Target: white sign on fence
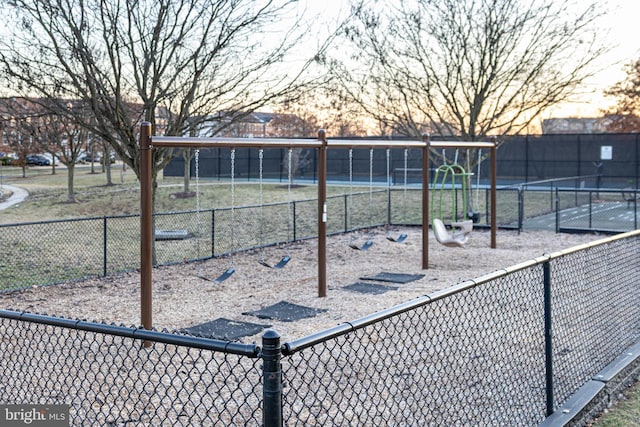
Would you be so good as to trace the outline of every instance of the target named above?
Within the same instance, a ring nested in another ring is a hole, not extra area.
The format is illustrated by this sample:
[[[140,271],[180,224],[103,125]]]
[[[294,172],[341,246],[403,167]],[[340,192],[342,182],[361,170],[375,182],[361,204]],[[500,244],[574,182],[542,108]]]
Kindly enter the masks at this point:
[[[612,160],[613,147],[611,146],[601,146],[601,160]]]

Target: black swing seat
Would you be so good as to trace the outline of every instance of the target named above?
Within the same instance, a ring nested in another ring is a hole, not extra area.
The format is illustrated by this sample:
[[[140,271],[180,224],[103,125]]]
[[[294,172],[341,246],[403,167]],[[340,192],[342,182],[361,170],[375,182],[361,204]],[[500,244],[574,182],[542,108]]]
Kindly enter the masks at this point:
[[[233,268],[229,268],[217,278],[213,281],[217,282],[221,282],[229,278],[235,271]]]
[[[402,233],[396,238],[395,238],[391,236],[387,236],[387,239],[390,241],[397,243],[401,243],[405,241],[407,239],[408,235],[406,233]]]
[[[216,283],[222,282],[230,277],[235,271],[233,268],[229,268],[223,273],[218,277],[214,279],[201,275],[197,275],[196,277],[200,278],[200,279],[211,282],[218,282]]]
[[[364,251],[368,249],[373,245],[373,241],[370,239],[369,239],[361,246],[359,246],[354,243],[349,244],[350,247],[356,250],[359,250]]]
[[[268,268],[276,269],[280,269],[286,266],[291,259],[291,257],[287,255],[282,258],[279,262],[274,265],[272,265],[263,260],[260,260],[259,263],[260,264]]]

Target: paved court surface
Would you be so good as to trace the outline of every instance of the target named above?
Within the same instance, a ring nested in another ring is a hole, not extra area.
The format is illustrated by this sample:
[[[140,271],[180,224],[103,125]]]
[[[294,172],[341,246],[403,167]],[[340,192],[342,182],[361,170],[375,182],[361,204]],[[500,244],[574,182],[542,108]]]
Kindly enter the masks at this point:
[[[637,206],[638,212],[633,204],[628,207],[627,202],[607,202],[580,206],[561,210],[559,220],[561,228],[579,228],[601,230],[617,231],[622,232],[634,230],[640,223],[640,204]],[[525,220],[523,225],[526,230],[537,230],[542,229],[555,230],[556,224],[556,213],[552,213]]]

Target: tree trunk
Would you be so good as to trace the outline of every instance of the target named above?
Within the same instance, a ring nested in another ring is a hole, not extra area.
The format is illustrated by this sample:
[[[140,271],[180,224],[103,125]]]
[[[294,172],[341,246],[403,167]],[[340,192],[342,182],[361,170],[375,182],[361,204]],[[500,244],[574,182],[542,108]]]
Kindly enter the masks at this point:
[[[75,165],[72,161],[68,163],[67,178],[67,193],[68,191],[67,202],[70,203],[75,203],[74,184]]]
[[[190,164],[193,157],[193,150],[190,148],[183,149],[184,166],[184,170],[183,191],[186,195],[190,190],[190,181],[191,177]]]

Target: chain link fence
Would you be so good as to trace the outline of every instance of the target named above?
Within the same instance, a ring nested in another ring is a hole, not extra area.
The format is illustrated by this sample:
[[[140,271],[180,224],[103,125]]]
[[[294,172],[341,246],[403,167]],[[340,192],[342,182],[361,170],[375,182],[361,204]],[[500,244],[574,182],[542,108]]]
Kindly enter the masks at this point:
[[[133,270],[140,267],[140,215],[125,215],[1,225],[0,253],[0,291],[16,290],[35,285],[47,285],[79,280]],[[165,265],[224,256],[244,251],[317,237],[317,199],[310,199],[281,203],[179,212],[159,213],[154,215],[156,238],[154,247],[155,265]],[[388,224],[389,218],[398,218],[397,223],[420,224],[420,191],[413,190],[408,194],[417,195],[407,205],[396,206],[399,201],[396,194],[400,191],[377,189],[330,197],[326,202],[331,213],[327,227],[329,235]]]
[[[46,285],[79,280],[133,270],[140,267],[140,218],[137,214],[51,221],[0,225],[0,291],[20,289],[35,285]],[[317,237],[317,199],[308,199],[281,203],[154,214],[156,237],[154,252],[156,265],[165,265],[212,258]],[[581,189],[581,179],[548,180],[544,185],[527,184],[500,188],[497,192],[497,221],[500,228],[520,230],[527,229],[544,229],[557,231],[622,232],[638,228],[639,217],[638,200],[640,194],[637,190]],[[328,220],[327,234],[336,234],[391,225],[420,226],[422,219],[422,190],[417,186],[390,186],[386,188],[377,187],[329,197],[327,201]],[[489,227],[490,191],[484,187],[466,193],[471,211],[475,211],[479,218],[476,227]],[[431,205],[435,208],[442,199],[445,212],[455,211],[458,218],[464,218],[462,192],[456,188],[447,188],[443,197],[431,191]]]
[[[0,310],[0,403],[68,404],[72,425],[207,425],[293,425],[537,425],[559,408],[586,382],[631,346],[640,341],[639,232],[632,232],[535,259],[434,293],[280,346],[277,333],[269,330],[263,337],[262,347],[154,331]]]

